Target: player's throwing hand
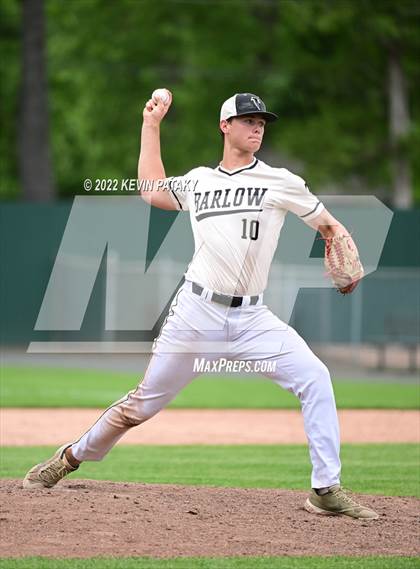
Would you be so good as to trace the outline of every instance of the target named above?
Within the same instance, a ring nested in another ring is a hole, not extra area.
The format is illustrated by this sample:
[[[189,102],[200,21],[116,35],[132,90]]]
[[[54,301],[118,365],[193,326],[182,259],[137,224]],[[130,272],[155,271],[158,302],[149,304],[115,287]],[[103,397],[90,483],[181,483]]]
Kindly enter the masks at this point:
[[[168,90],[166,90],[168,97],[164,99],[159,97],[153,97],[146,102],[143,112],[143,119],[146,124],[158,125],[162,120],[171,106],[172,98],[172,93]]]

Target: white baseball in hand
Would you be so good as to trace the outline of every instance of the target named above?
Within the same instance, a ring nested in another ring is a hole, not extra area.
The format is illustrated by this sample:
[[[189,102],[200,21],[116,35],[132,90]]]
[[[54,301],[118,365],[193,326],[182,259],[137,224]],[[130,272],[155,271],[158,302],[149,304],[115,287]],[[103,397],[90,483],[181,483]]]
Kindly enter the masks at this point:
[[[160,100],[164,105],[168,104],[170,100],[170,96],[168,90],[164,88],[161,88],[154,90],[152,94],[152,100],[156,103]]]

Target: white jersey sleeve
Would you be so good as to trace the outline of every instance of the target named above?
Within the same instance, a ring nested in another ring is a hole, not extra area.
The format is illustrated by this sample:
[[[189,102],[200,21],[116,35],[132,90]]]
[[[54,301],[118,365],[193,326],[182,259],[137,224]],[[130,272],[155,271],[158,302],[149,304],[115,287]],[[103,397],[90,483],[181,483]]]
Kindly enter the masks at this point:
[[[168,178],[168,183],[169,193],[177,209],[181,211],[188,211],[190,208],[190,199],[191,199],[198,180],[204,168],[200,167],[193,169],[183,176],[175,176]]]
[[[307,184],[301,177],[290,172],[282,168],[280,179],[280,186],[279,191],[273,193],[276,206],[292,212],[305,221],[308,221],[318,216],[324,208],[324,206],[315,195],[311,193]]]
[[[188,211],[189,207],[188,208],[187,196],[183,184],[184,176],[173,176],[168,179],[168,184],[169,194],[176,207],[177,210],[182,211]]]

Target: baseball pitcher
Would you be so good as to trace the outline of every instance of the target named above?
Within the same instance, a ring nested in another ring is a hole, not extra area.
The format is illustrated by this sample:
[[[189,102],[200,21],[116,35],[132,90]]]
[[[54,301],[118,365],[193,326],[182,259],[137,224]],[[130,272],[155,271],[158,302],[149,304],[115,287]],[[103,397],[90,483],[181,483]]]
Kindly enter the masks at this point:
[[[294,393],[300,400],[312,465],[311,492],[305,503],[306,510],[313,514],[336,515],[340,514],[363,519],[375,519],[379,516],[372,510],[359,504],[340,487],[339,428],[334,395],[328,370],[294,329],[283,322],[263,303],[263,292],[267,284],[269,270],[287,212],[291,212],[320,234],[325,241],[325,266],[335,286],[343,294],[351,293],[364,273],[356,247],[346,228],[330,214],[300,177],[283,168],[274,168],[255,157],[261,146],[267,124],[275,122],[278,117],[267,109],[260,97],[250,93],[236,94],[225,101],[221,108],[219,125],[224,141],[222,160],[216,168],[199,167],[180,177],[167,178],[161,156],[160,143],[160,124],[172,104],[171,92],[159,89],[144,106],[138,172],[139,180],[156,180],[154,187],[140,196],[150,205],[164,209],[188,212],[194,236],[195,252],[186,272],[184,283],[177,292],[159,335],[154,342],[152,356],[143,380],[137,388],[109,407],[79,440],[63,446],[47,461],[33,467],[23,481],[23,488],[50,488],[84,461],[100,461],[129,429],[146,421],[167,405],[197,374],[194,370],[194,359],[201,356],[213,362],[223,357],[229,360],[268,360],[275,363],[266,375],[283,388]]]

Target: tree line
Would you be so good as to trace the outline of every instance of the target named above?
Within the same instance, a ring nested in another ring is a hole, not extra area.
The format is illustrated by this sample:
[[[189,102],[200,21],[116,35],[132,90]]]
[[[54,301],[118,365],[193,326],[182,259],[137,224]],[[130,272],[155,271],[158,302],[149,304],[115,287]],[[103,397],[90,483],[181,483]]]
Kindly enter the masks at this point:
[[[135,178],[142,107],[156,87],[168,87],[174,94],[174,103],[162,127],[162,148],[167,174],[181,174],[198,165],[216,165],[221,156],[218,116],[221,103],[235,92],[256,92],[281,119],[267,131],[262,158],[277,166],[285,166],[302,175],[316,192],[373,193],[395,207],[408,208],[420,200],[419,160],[420,134],[418,113],[420,68],[419,4],[413,0],[362,0],[331,2],[324,0],[231,0],[227,1],[136,0],[74,0],[64,3],[58,0],[1,0],[1,115],[1,198],[41,201],[83,193],[84,178]]]

